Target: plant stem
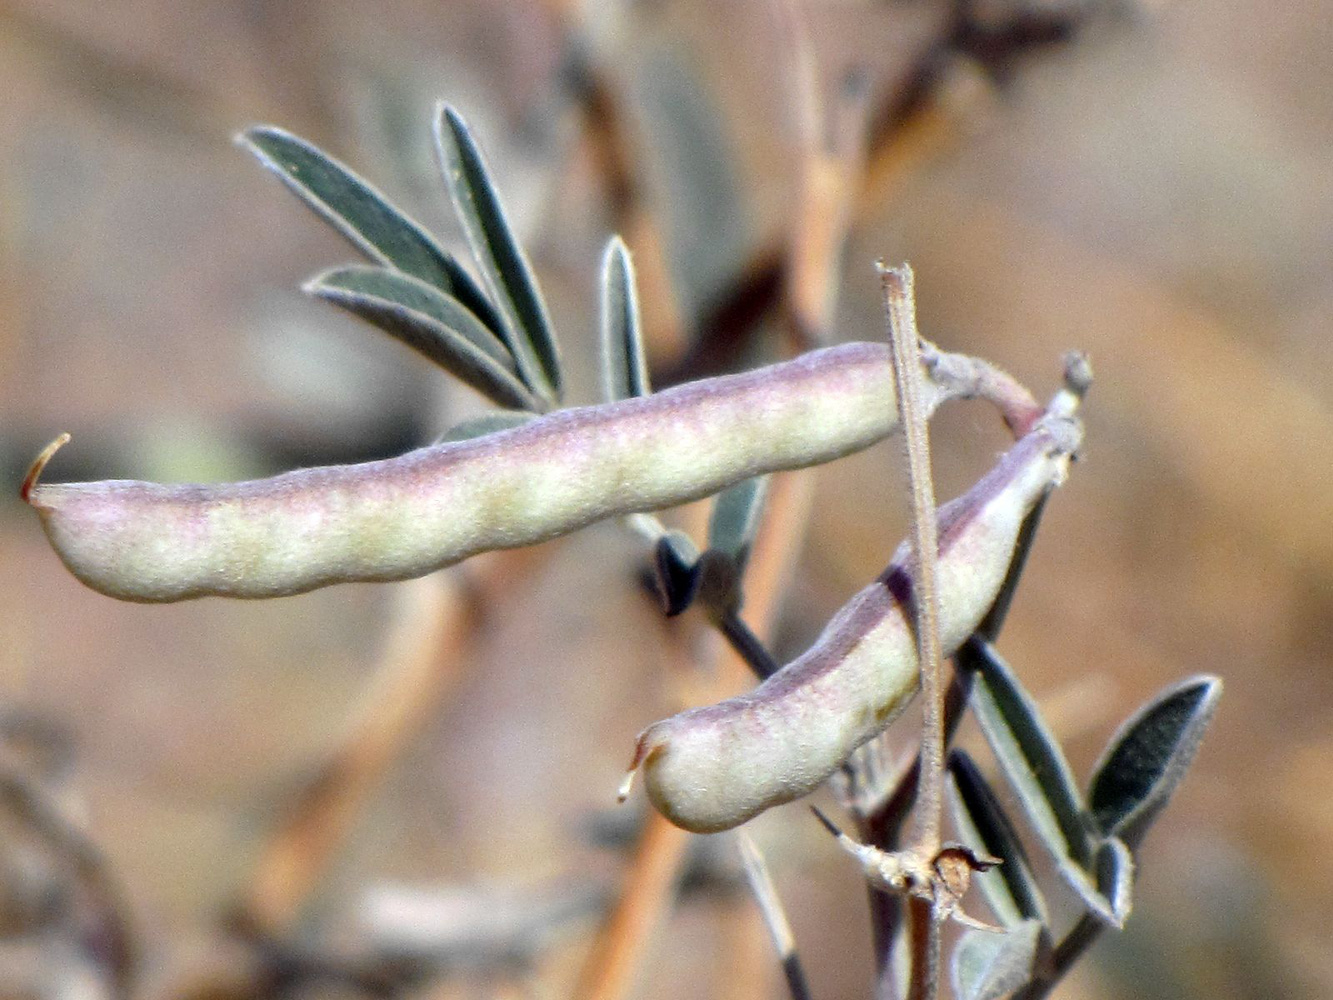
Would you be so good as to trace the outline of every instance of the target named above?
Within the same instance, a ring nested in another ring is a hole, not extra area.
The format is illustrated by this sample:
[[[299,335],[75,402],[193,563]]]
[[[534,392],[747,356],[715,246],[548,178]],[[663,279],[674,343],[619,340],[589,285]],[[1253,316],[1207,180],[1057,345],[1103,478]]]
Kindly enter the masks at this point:
[[[860,817],[861,841],[891,852],[898,846],[900,830],[916,799],[921,770],[920,754],[901,775],[892,791]],[[892,997],[891,952],[895,931],[902,914],[901,898],[872,885],[868,888],[879,988],[877,996]],[[946,750],[962,720],[971,691],[973,674],[955,668],[945,699],[944,718]]]
[[[923,704],[920,764],[913,837],[908,850],[925,859],[933,858],[940,852],[943,798],[944,706],[936,576],[938,552],[937,526],[926,413],[921,395],[920,342],[915,320],[914,275],[909,265],[891,268],[878,264],[884,292],[897,401],[908,469],[913,529],[911,537],[914,557],[913,590],[914,615]],[[911,1000],[932,1000],[939,990],[940,935],[932,904],[913,897],[910,902],[913,963],[910,994]]]
[[[1041,1000],[1049,994],[1074,964],[1100,936],[1107,926],[1103,920],[1087,912],[1070,930],[1053,950],[1048,969],[1034,979],[1026,986],[1014,995],[1013,1000]]]
[[[933,1000],[938,994],[940,958],[940,925],[934,916],[934,908],[931,902],[915,896],[908,896],[908,904],[911,951],[911,976],[908,993],[908,1000]]]
[[[761,854],[751,837],[742,828],[735,831],[746,875],[772,940],[777,949],[792,1000],[811,1000],[811,994],[789,922]]]
[[[744,660],[761,682],[779,670],[780,665],[758,637],[733,609],[717,617],[716,626],[736,653]]]
[[[940,849],[943,784],[943,693],[936,576],[938,545],[934,494],[930,465],[929,436],[921,394],[919,337],[915,321],[914,278],[909,265],[893,268],[878,265],[884,290],[899,413],[908,468],[913,526],[912,543],[915,566],[913,577],[913,598],[924,713],[921,744],[921,770],[913,845],[932,858]]]

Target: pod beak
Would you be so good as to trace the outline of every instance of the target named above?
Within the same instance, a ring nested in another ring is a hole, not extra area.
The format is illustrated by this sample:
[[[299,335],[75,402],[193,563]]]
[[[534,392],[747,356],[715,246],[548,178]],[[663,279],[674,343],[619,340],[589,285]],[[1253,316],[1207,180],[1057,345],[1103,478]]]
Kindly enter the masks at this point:
[[[43,449],[34,460],[27,473],[20,488],[19,495],[22,500],[36,507],[42,506],[32,498],[32,494],[36,487],[44,469],[56,452],[71,439],[71,435],[65,431]]]

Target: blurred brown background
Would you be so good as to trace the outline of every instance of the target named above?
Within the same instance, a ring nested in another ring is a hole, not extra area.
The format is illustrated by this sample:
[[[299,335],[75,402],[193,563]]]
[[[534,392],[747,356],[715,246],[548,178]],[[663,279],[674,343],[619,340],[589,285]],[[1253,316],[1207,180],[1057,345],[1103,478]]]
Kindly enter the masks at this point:
[[[442,692],[313,887],[297,939],[354,940],[364,891],[389,884],[444,888],[493,918],[567,904],[578,912],[520,973],[479,946],[419,996],[569,995],[596,922],[578,892],[612,886],[625,856],[588,842],[588,816],[609,809],[635,733],[673,707],[667,647],[691,643],[688,621],[669,635],[636,584],[637,543],[612,525],[429,585],[347,586],[272,602],[133,607],[88,592],[64,572],[13,492],[32,454],[63,429],[74,434],[48,478],[224,479],[397,452],[430,439],[476,403],[402,347],[299,295],[301,280],[355,255],[228,139],[247,123],[280,123],[350,162],[452,244],[457,238],[426,144],[432,102],[452,101],[479,133],[552,305],[577,403],[595,398],[592,307],[600,245],[628,220],[642,269],[662,256],[674,277],[672,300],[645,298],[656,331],[697,328],[780,248],[791,224],[802,144],[790,26],[766,2],[437,3],[4,0],[0,9],[0,462],[10,487],[0,507],[0,705],[68,734],[70,773],[44,776],[104,853],[142,956],[140,993],[173,992],[192,962],[225,981],[248,962],[219,944],[217,924],[245,892],[276,826],[360,710],[397,621],[436,623],[420,642]],[[1042,396],[1055,387],[1061,351],[1086,349],[1096,365],[1085,460],[1051,506],[1001,646],[1061,729],[1076,772],[1085,776],[1117,722],[1164,684],[1196,672],[1220,673],[1227,692],[1195,767],[1146,845],[1130,929],[1102,943],[1059,994],[1072,997],[1315,997],[1333,992],[1333,670],[1333,238],[1333,29],[1324,3],[978,4],[979,43],[948,46],[950,10],[923,2],[802,4],[825,94],[855,65],[889,118],[879,175],[854,202],[835,327],[839,340],[883,336],[872,259],[913,262],[925,335],[1006,366]],[[884,446],[824,469],[777,635],[788,655],[885,562],[905,527],[897,450]],[[871,969],[858,876],[798,806],[757,821],[820,1000],[866,996]],[[633,982],[635,997],[783,995],[743,894],[701,890],[656,928]],[[1003,446],[1002,429],[979,404],[943,412],[934,428],[940,494],[960,492]],[[49,934],[6,937],[0,996],[38,996],[60,958]],[[604,130],[569,70],[574,55],[612,101],[632,191],[609,182]],[[661,371],[694,356],[665,334],[652,344]],[[360,995],[332,980],[301,995]],[[26,850],[21,832],[0,840],[0,853]]]

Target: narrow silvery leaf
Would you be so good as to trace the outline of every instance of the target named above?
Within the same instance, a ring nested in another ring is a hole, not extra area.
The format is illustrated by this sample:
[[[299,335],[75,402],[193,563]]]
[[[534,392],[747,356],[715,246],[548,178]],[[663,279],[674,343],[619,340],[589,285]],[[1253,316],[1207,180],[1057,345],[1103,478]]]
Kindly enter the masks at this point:
[[[371,267],[349,267],[327,271],[308,282],[304,289],[310,294],[348,310],[410,346],[502,406],[520,409],[537,409],[538,403],[514,374],[512,358],[468,309],[424,282],[402,273]]]
[[[1065,883],[1074,891],[1089,912],[1108,925],[1117,928],[1122,927],[1131,907],[1133,871],[1133,859],[1127,847],[1117,838],[1110,838],[1098,844],[1089,871],[1065,859],[1056,866]]]
[[[1068,861],[1085,870],[1092,861],[1092,843],[1080,796],[1063,752],[1041,718],[1035,702],[1023,688],[1013,672],[989,643],[972,639],[959,653],[957,663],[976,672],[972,703],[985,736],[1001,768],[1043,843],[1057,861]]]
[[[997,639],[1011,604],[1032,546],[1049,493],[1031,509],[1021,526],[1007,573],[992,607],[976,630],[976,634],[981,638],[992,643]]]
[[[617,235],[608,243],[602,263],[600,313],[602,370],[604,397],[608,403],[631,397],[648,395],[651,391],[643,342],[634,271],[628,248]]]
[[[525,424],[536,418],[534,414],[525,412],[506,411],[485,414],[459,423],[452,427],[440,437],[438,443],[467,440],[511,429]]]
[[[370,259],[418,278],[459,300],[493,330],[498,328],[498,317],[470,274],[417,223],[389,202],[387,198],[352,170],[301,138],[273,126],[251,127],[237,136],[237,141],[252,151],[263,165],[275,173],[283,183]]]
[[[958,941],[952,956],[952,971],[954,995],[959,1000],[995,1000],[1012,992],[1028,982],[1031,977],[1043,925],[1035,920],[1027,920],[1001,934],[969,929]]]
[[[311,280],[305,288],[313,295],[325,287],[353,291],[396,302],[409,310],[430,316],[511,373],[516,374],[516,367],[512,356],[502,342],[461,302],[423,281],[401,272],[377,267],[349,266],[329,269]],[[446,368],[451,358],[451,345],[427,341],[410,345]]]
[[[557,345],[547,312],[533,273],[507,219],[489,171],[472,134],[459,114],[447,104],[440,104],[435,123],[435,136],[445,183],[459,219],[509,333],[509,345],[518,360],[520,374],[531,388],[555,401],[559,398],[562,382]]]
[[[1048,926],[1050,920],[1044,897],[1037,884],[1020,841],[994,793],[970,757],[962,749],[950,753],[949,766],[950,778],[949,795],[952,814],[964,844],[976,852],[1002,858],[1003,864],[974,876],[995,915],[1004,926],[1011,927],[1029,918]]]
[[[1093,818],[1102,834],[1118,836],[1130,846],[1136,845],[1179,783],[1192,760],[1217,705],[1223,687],[1219,678],[1200,675],[1165,690],[1131,716],[1111,739],[1092,775],[1088,799]]]
[[[740,482],[719,493],[713,505],[708,528],[708,544],[710,549],[724,553],[730,557],[738,571],[744,569],[759,524],[768,490],[769,476],[759,476]]]
[[[698,592],[700,581],[698,549],[688,535],[676,530],[670,530],[659,539],[654,551],[654,563],[658,588],[666,615],[671,616],[679,614],[689,607]]]
[[[1125,843],[1117,838],[1111,837],[1099,844],[1095,863],[1099,892],[1108,901],[1113,925],[1118,928],[1123,927],[1132,907],[1132,894],[1134,871],[1134,861],[1132,853]]]

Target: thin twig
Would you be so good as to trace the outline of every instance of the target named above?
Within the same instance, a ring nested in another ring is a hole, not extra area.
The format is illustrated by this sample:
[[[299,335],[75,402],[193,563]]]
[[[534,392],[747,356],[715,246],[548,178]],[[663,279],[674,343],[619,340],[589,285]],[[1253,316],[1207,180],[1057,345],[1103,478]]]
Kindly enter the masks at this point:
[[[653,811],[641,832],[620,896],[600,928],[582,968],[574,995],[584,1000],[619,1000],[626,995],[653,933],[671,903],[684,859],[684,849],[690,836]],[[756,535],[747,567],[746,604],[756,636],[771,632],[783,583],[790,578],[808,516],[813,484],[812,470],[775,475],[770,482],[765,516]],[[700,702],[716,701],[740,689],[751,668],[739,655],[728,655],[724,663],[708,672],[715,679],[697,694]],[[727,649],[719,643],[714,647],[718,655]],[[680,645],[673,644],[674,650],[681,655]]]
[[[900,420],[907,462],[913,524],[912,545],[914,560],[913,599],[924,714],[921,744],[922,769],[918,792],[914,844],[932,858],[940,849],[943,794],[943,747],[944,743],[942,661],[938,630],[938,601],[936,575],[938,544],[933,483],[931,475],[928,429],[920,393],[920,349],[915,317],[914,278],[910,265],[893,268],[878,265],[884,290]]]
[[[110,986],[110,995],[118,1000],[131,997],[137,984],[139,950],[131,932],[124,897],[100,850],[83,830],[70,821],[58,802],[34,780],[0,758],[0,809],[21,821],[40,844],[66,865],[79,891],[84,913],[77,919],[84,946],[94,955]]]
[[[747,878],[779,956],[792,1000],[810,1000],[811,995],[790,925],[762,856],[753,840],[742,828],[737,833],[737,841]]]
[[[914,836],[908,849],[920,858],[933,858],[940,852],[943,801],[944,715],[941,651],[938,629],[937,557],[938,541],[927,422],[920,394],[920,346],[915,317],[914,278],[910,265],[893,268],[878,264],[884,291],[899,413],[908,468],[913,530],[911,537],[914,557],[913,592],[914,617],[923,706]],[[914,1000],[929,1000],[938,994],[941,935],[932,904],[913,899],[910,905],[913,955],[910,997]]]
[[[573,996],[588,1000],[618,1000],[627,994],[654,930],[660,921],[678,881],[690,834],[673,825],[656,811],[650,811],[646,817],[619,898],[600,929],[581,971]]]
[[[608,70],[600,62],[586,22],[585,6],[561,0],[543,0],[550,14],[566,35],[564,76],[582,111],[583,145],[602,179],[613,230],[621,234],[635,255],[646,345],[653,356],[676,358],[688,347],[679,305],[671,283],[666,241],[658,213],[645,192],[634,148],[633,124]]]
[[[837,94],[834,102],[826,101],[820,86],[808,22],[795,0],[784,0],[776,6],[781,28],[792,54],[788,101],[795,110],[800,160],[792,236],[788,245],[784,305],[790,334],[797,347],[807,349],[828,342],[840,261],[850,221],[852,196],[863,170],[867,93],[863,90]]]
[[[1108,926],[1105,921],[1088,912],[1069,931],[1053,950],[1048,967],[1014,995],[1012,1000],[1043,1000],[1065,976],[1073,965],[1101,935]]]
[[[731,647],[742,659],[761,682],[779,670],[780,665],[762,642],[741,618],[737,612],[733,610],[719,616],[716,625]]]
[[[940,922],[935,919],[934,906],[932,902],[916,896],[907,896],[911,950],[911,974],[907,1000],[934,1000],[938,993],[940,958]]]
[[[465,651],[476,629],[475,603],[462,584],[463,570],[429,576],[405,585],[396,620],[390,626],[381,663],[369,689],[362,697],[357,719],[268,842],[239,906],[238,923],[248,931],[281,938],[291,931],[305,904],[387,770],[434,715],[460,675]],[[490,589],[492,580],[509,578],[515,565],[532,557],[506,553],[469,567],[470,574],[482,569],[481,589]]]

